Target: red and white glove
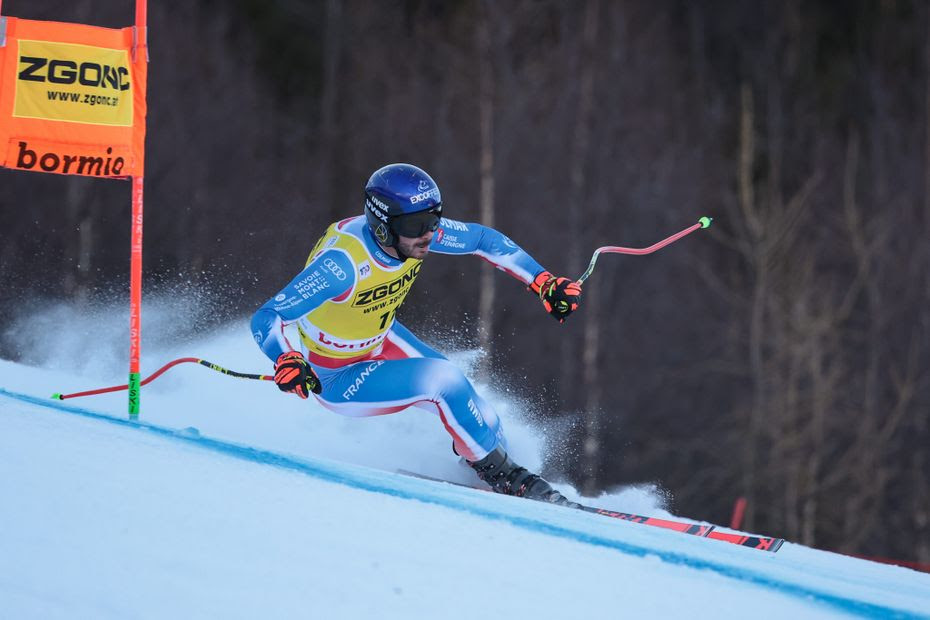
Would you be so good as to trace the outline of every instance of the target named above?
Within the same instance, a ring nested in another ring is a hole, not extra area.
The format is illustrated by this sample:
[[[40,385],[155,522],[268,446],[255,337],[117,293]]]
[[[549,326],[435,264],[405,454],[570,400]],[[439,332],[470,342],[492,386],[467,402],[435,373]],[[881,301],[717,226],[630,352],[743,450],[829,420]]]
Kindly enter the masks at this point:
[[[307,399],[310,392],[317,394],[321,393],[322,387],[319,379],[301,353],[297,351],[291,351],[280,354],[275,364],[274,382],[281,391],[297,394],[301,399]]]
[[[556,277],[546,270],[537,275],[530,285],[529,289],[538,295],[546,310],[561,323],[573,312],[579,308],[581,293],[581,284],[566,277]]]

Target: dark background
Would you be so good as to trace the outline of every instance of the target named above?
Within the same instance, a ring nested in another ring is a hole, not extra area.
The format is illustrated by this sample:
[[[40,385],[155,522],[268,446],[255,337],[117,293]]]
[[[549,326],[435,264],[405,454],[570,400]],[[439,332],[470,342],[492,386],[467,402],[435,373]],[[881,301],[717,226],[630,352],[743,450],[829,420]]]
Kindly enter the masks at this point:
[[[577,277],[598,245],[646,246],[709,215],[715,225],[649,257],[603,256],[586,287],[581,312],[559,327],[518,284],[474,258],[430,257],[399,318],[428,339],[441,326],[462,332],[460,346],[484,346],[493,376],[528,403],[529,413],[558,432],[564,445],[545,466],[592,492],[620,484],[652,481],[669,490],[677,512],[726,524],[735,497],[748,498],[746,527],[824,548],[930,562],[930,155],[930,8],[921,1],[493,1],[178,0],[149,3],[150,49],[145,232],[146,291],[178,281],[223,299],[198,327],[245,318],[299,270],[326,223],[361,212],[363,185],[373,170],[394,160],[420,164],[438,181],[450,218],[494,223],[553,272]],[[9,318],[30,310],[23,300],[48,299],[84,303],[128,289],[129,183],[4,171],[0,173],[0,313]],[[122,27],[134,22],[130,0],[4,0],[4,15]],[[24,356],[4,330],[0,353],[11,360]]]

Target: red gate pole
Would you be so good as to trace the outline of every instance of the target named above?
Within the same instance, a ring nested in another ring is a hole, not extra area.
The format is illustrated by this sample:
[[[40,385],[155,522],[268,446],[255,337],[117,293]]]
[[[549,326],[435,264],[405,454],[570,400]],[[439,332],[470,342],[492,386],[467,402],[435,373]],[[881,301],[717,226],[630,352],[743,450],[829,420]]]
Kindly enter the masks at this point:
[[[128,389],[128,412],[131,419],[137,418],[140,412],[141,388],[140,358],[141,346],[141,299],[142,277],[142,235],[143,229],[144,175],[132,176],[132,200],[130,298],[130,355]],[[147,0],[136,0],[135,30],[133,54],[134,62],[141,54],[145,54],[144,61],[148,61],[147,38]]]
[[[132,181],[132,221],[131,244],[130,305],[130,355],[128,405],[130,418],[138,417],[140,410],[141,386],[140,382],[141,316],[142,256],[143,190],[144,181],[143,177],[133,176]]]

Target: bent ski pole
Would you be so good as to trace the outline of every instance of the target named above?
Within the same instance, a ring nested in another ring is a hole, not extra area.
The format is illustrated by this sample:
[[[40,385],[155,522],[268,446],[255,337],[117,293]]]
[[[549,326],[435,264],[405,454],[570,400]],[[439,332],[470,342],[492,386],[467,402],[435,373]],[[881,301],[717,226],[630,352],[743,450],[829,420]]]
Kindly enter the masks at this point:
[[[190,357],[176,359],[170,362],[165,365],[148,377],[141,381],[140,385],[143,386],[157,378],[170,368],[179,364],[188,362],[193,363],[197,363],[210,369],[233,377],[257,380],[273,381],[273,377],[266,375],[242,373],[230,370],[202,359]],[[62,400],[72,398],[88,396],[124,390],[128,389],[128,385],[119,385],[109,387],[68,394],[64,394],[56,393],[51,396],[52,399]]]
[[[700,228],[709,228],[713,218],[703,217],[697,223],[669,237],[646,248],[629,248],[617,246],[604,246],[595,250],[587,269],[577,281],[581,285],[593,272],[599,254],[604,253],[616,253],[636,255],[643,255],[652,253],[676,241]]]

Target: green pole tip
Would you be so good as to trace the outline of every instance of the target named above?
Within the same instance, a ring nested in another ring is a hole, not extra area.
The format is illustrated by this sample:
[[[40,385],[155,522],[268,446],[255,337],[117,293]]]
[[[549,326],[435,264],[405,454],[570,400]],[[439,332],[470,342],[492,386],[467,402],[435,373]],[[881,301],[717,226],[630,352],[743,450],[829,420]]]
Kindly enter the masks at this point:
[[[708,228],[713,220],[710,218],[705,216],[699,219],[699,223],[701,224],[702,228]]]
[[[63,394],[58,393],[56,393],[52,395],[51,398],[57,400],[63,400],[62,395]]]

